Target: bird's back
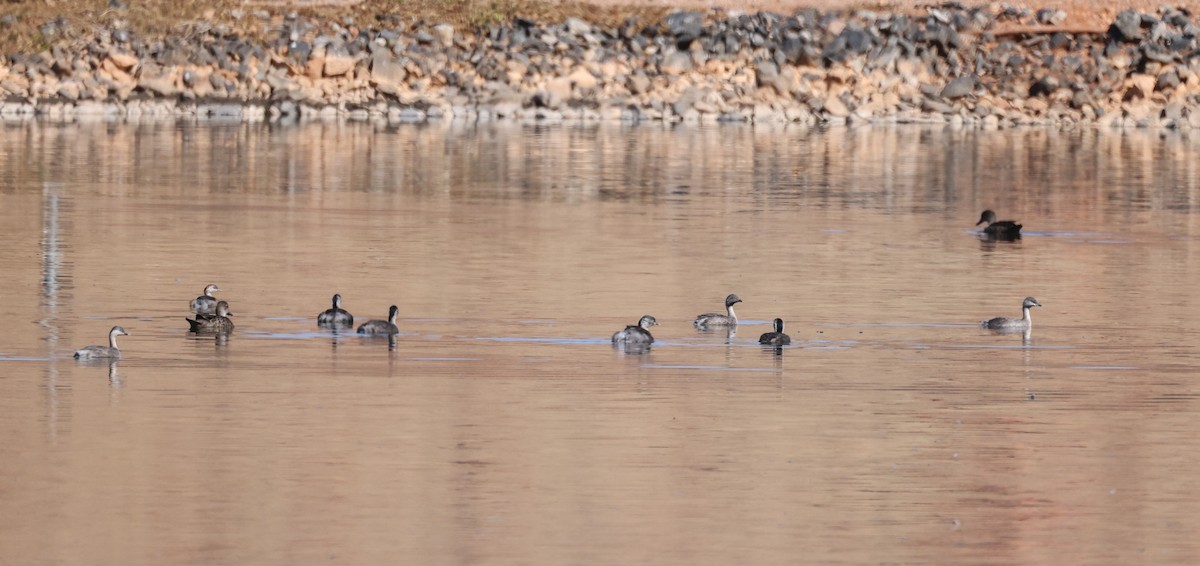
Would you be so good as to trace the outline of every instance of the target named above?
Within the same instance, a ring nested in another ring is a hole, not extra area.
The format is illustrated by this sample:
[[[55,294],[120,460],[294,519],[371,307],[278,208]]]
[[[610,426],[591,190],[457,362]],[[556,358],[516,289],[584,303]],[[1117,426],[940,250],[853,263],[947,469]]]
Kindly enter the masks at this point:
[[[74,352],[74,358],[79,359],[94,359],[105,358],[120,359],[120,353],[118,349],[107,346],[87,346]]]
[[[790,344],[790,337],[784,333],[776,332],[769,332],[761,335],[759,341],[760,344],[769,345],[786,345]]]
[[[359,326],[357,330],[357,334],[366,334],[370,335],[379,334],[398,334],[399,330],[396,326],[388,321],[380,320],[371,320]]]
[[[653,338],[650,332],[636,325],[628,325],[625,329],[614,334],[611,340],[615,343],[640,344],[648,344],[653,342]]]
[[[318,323],[328,325],[338,325],[353,326],[353,317],[348,311],[339,308],[337,309],[330,308],[318,315]]]

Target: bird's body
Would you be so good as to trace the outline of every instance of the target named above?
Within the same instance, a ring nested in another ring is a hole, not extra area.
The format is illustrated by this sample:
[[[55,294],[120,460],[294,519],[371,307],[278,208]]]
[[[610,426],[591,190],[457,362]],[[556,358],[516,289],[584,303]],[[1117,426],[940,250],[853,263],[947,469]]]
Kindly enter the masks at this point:
[[[1022,225],[1010,220],[1003,220],[997,221],[995,212],[989,209],[984,211],[976,225],[987,224],[983,229],[984,235],[994,239],[1006,239],[1015,240],[1021,237],[1020,232]]]
[[[227,302],[223,301],[218,301],[216,305],[214,314],[197,314],[195,319],[187,318],[191,332],[197,333],[214,334],[222,334],[230,332],[234,329],[234,324],[230,318],[229,306]]]
[[[656,319],[650,315],[643,315],[636,325],[628,325],[622,330],[615,333],[612,337],[612,343],[616,345],[639,346],[648,346],[655,340],[648,328],[657,324]]]
[[[1031,329],[1032,323],[1030,312],[1030,308],[1042,306],[1034,297],[1027,297],[1023,300],[1022,307],[1022,318],[1018,319],[1014,318],[1001,317],[997,317],[981,322],[982,327],[994,330],[1018,330]]]
[[[204,289],[202,295],[197,297],[190,302],[190,310],[198,315],[205,314],[215,314],[215,309],[218,302],[213,296],[213,293],[220,290],[218,286],[214,284],[209,284]]]
[[[341,294],[334,294],[332,300],[332,307],[320,313],[317,318],[318,325],[327,326],[348,327],[353,326],[354,319],[351,313],[341,308]]]
[[[387,320],[370,320],[364,323],[357,328],[357,333],[367,335],[394,335],[399,333],[399,329],[395,323],[398,315],[398,306],[392,305],[389,310],[389,315]]]
[[[732,327],[737,325],[737,318],[732,305],[743,301],[735,294],[731,294],[726,297],[725,301],[726,313],[705,313],[697,316],[693,323],[694,327],[701,330],[712,328],[727,327]]]
[[[109,346],[93,345],[87,346],[74,352],[74,358],[83,360],[90,359],[120,359],[120,351],[117,347],[116,340],[116,336],[129,334],[120,326],[113,326],[109,333]]]
[[[759,343],[765,345],[780,346],[790,344],[791,339],[788,335],[784,333],[784,321],[780,318],[774,318],[774,331],[762,334],[759,339]]]

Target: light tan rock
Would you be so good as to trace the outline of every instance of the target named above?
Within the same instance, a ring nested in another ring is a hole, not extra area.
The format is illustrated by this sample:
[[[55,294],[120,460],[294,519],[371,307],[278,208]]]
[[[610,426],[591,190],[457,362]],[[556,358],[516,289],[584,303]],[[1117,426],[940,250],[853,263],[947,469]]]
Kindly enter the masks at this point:
[[[556,77],[546,82],[545,90],[558,100],[563,101],[571,99],[573,94],[572,87],[572,79],[568,77]]]
[[[384,84],[394,88],[404,84],[407,78],[408,74],[403,65],[389,52],[381,51],[372,55],[370,70],[370,82],[377,86]]]
[[[323,72],[323,76],[328,77],[337,77],[345,75],[353,69],[357,61],[355,57],[341,53],[330,53],[326,52],[325,56]]]
[[[840,98],[836,96],[829,96],[825,99],[824,106],[825,112],[831,116],[844,118],[850,115],[850,110]]]
[[[325,64],[326,52],[323,48],[315,50],[311,53],[305,66],[304,75],[311,79],[316,79],[321,77]]]
[[[583,68],[579,68],[571,73],[567,77],[576,88],[581,89],[592,89],[596,87],[598,83],[598,81],[592,73]]]
[[[436,25],[432,28],[432,33],[433,35],[443,47],[449,47],[453,45],[455,30],[454,25],[444,23]]]
[[[1134,98],[1148,98],[1153,94],[1156,81],[1156,77],[1152,75],[1139,73],[1136,73],[1129,76],[1123,84],[1123,98],[1127,99]]]
[[[118,68],[124,71],[128,71],[134,68],[139,63],[139,59],[133,54],[122,52],[114,51],[108,53],[105,61],[114,65]]]

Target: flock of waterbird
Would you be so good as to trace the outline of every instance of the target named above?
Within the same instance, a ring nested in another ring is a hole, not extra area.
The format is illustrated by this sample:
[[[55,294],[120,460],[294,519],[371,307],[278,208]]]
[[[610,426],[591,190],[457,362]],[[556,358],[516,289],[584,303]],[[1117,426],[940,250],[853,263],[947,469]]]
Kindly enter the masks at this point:
[[[186,318],[191,333],[220,335],[229,333],[234,329],[229,304],[214,297],[213,293],[221,291],[216,284],[208,284],[202,294],[191,301],[189,306],[196,318]],[[632,351],[647,350],[655,339],[648,329],[658,324],[654,316],[644,314],[635,325],[629,325],[612,335],[612,345]],[[693,327],[701,331],[737,329],[738,320],[733,306],[743,301],[737,294],[729,294],[725,299],[725,313],[712,312],[699,315],[693,320]],[[976,225],[987,223],[981,234],[991,240],[1016,240],[1020,238],[1021,224],[1008,220],[999,220],[993,210],[985,210]],[[1033,327],[1029,309],[1042,306],[1034,297],[1027,297],[1022,301],[1022,318],[997,317],[981,322],[983,328],[1002,331],[1027,331]],[[129,336],[122,326],[113,326],[108,334],[108,346],[94,345],[75,350],[74,357],[78,359],[119,359],[121,355],[116,342],[117,336]],[[331,307],[317,315],[318,326],[335,330],[353,327],[355,317],[341,306],[342,298],[340,294],[333,294]],[[396,323],[399,308],[392,304],[387,320],[370,320],[359,325],[356,332],[363,335],[394,336],[400,332]],[[773,321],[773,331],[764,333],[759,337],[759,344],[778,347],[790,344],[792,339],[784,332],[784,320],[776,317]]]
[[[209,284],[204,289],[202,294],[191,301],[189,306],[195,318],[184,317],[189,325],[189,331],[196,334],[227,335],[235,329],[228,301],[216,299],[213,294],[221,289],[215,284]],[[129,336],[128,332],[121,326],[113,326],[109,333],[109,342],[107,346],[98,345],[88,346],[75,351],[74,355],[75,359],[120,359],[121,354],[116,342],[117,336]],[[353,315],[341,307],[341,294],[334,294],[332,301],[332,307],[318,314],[317,321],[319,326],[336,330],[353,327],[354,320]],[[396,321],[399,309],[396,305],[391,305],[388,320],[370,320],[357,327],[357,334],[393,336],[399,333]]]

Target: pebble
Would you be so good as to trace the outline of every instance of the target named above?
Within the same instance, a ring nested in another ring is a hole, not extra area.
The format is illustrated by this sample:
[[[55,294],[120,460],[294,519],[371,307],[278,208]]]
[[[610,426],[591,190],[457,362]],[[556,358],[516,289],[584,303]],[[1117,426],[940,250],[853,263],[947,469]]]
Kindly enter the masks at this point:
[[[791,15],[729,11],[675,11],[658,23],[634,20],[607,30],[576,16],[560,22],[497,22],[478,32],[444,23],[413,27],[385,17],[374,27],[357,27],[354,19],[324,20],[308,14],[234,11],[232,24],[200,21],[177,36],[143,36],[118,19],[108,28],[87,32],[68,28],[64,20],[45,22],[40,29],[50,45],[44,52],[11,54],[0,63],[0,110],[6,116],[23,116],[27,105],[44,116],[63,117],[85,112],[136,118],[187,115],[198,119],[285,120],[305,118],[402,121],[524,119],[548,122],[591,120],[782,123],[936,123],[991,129],[1018,123],[1192,128],[1197,121],[1200,87],[1192,61],[1200,48],[1200,24],[1186,11],[1165,7],[1152,14],[1126,10],[1116,15],[1105,34],[1076,33],[1056,27],[1023,36],[993,36],[997,22],[1059,26],[1068,22],[1061,9],[971,8],[951,2],[939,4],[920,18],[865,9],[842,13],[807,10]],[[280,36],[256,40],[239,28],[260,26],[279,21]],[[19,25],[18,17],[4,16],[0,26]]]

